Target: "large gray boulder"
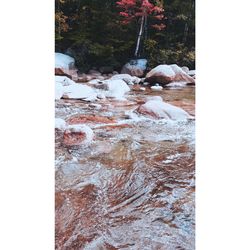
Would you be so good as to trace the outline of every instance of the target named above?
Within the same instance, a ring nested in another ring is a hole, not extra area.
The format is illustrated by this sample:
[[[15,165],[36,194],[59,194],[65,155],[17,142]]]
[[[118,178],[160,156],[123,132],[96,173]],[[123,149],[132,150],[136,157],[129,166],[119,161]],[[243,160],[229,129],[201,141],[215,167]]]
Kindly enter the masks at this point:
[[[147,66],[147,60],[145,59],[135,59],[137,60],[132,60],[128,63],[124,65],[121,71],[121,74],[128,74],[132,76],[142,77],[145,73]]]

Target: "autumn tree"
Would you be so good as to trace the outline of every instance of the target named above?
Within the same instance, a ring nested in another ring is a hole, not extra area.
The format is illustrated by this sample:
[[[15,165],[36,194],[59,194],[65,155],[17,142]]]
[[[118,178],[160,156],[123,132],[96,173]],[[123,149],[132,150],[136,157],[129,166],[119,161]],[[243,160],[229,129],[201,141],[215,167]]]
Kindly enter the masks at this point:
[[[148,0],[119,0],[121,1],[117,1],[117,6],[122,10],[119,14],[123,19],[122,24],[126,25],[134,21],[138,23],[140,26],[134,55],[136,59],[140,56],[139,51],[141,45],[142,37],[147,35],[147,31],[148,19],[149,16],[153,17],[156,20],[161,21],[165,18],[164,13],[163,5],[162,1],[155,1],[155,3],[152,3]],[[162,30],[165,28],[165,24],[161,23],[159,24],[151,24],[152,27],[157,30]]]

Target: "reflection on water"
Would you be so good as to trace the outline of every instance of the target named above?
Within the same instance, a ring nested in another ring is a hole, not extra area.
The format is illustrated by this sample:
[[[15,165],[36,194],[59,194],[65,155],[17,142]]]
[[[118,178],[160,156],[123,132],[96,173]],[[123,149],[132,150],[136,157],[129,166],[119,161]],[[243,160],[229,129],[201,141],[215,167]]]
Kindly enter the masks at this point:
[[[194,248],[195,213],[194,209],[195,185],[195,158],[194,137],[195,121],[179,122],[144,120],[131,121],[127,120],[132,126],[123,127],[116,129],[108,129],[104,126],[94,128],[95,139],[90,146],[78,148],[65,148],[60,142],[60,134],[56,134],[56,249],[86,249],[99,250],[118,249],[147,250],[157,249],[168,250],[181,249],[190,250]],[[161,95],[166,102],[176,102],[185,109],[185,105],[189,107],[189,112],[194,114],[194,87],[180,89],[171,89],[156,93],[149,90],[145,92],[132,92],[128,99],[130,103],[124,106],[117,106],[111,102],[103,101],[102,106],[102,111],[93,109],[86,103],[79,101],[67,101],[61,100],[57,103],[56,110],[57,117],[61,117],[65,119],[74,114],[96,114],[114,117],[118,120],[126,120],[125,112],[137,108],[138,100],[142,100],[149,95]]]

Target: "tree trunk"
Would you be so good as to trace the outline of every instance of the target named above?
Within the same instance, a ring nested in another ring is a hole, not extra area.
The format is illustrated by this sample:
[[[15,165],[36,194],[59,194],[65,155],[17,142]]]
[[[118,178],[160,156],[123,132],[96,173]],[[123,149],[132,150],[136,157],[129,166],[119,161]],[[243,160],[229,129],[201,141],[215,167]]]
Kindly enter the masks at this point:
[[[135,58],[138,58],[138,54],[140,46],[142,34],[143,32],[143,30],[145,18],[146,17],[142,16],[141,21],[140,30],[138,36],[136,48],[135,53]]]

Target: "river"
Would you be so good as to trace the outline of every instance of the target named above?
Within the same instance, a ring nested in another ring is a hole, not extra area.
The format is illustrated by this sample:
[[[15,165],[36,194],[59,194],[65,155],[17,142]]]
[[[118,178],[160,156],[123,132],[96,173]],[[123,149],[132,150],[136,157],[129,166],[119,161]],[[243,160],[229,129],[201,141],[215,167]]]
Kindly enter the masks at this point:
[[[56,131],[55,154],[55,221],[56,249],[65,250],[111,250],[115,249],[134,250],[191,250],[195,249],[195,119],[184,121],[179,121],[144,119],[131,116],[131,112],[149,96],[161,96],[164,101],[182,108],[194,116],[195,112],[195,86],[167,89],[160,91],[153,91],[148,87],[144,92],[134,87],[127,97],[127,101],[102,100],[97,102],[99,105],[79,100],[68,100],[62,99],[56,102],[56,117],[67,120],[80,114],[87,116],[104,117],[111,119],[109,123],[87,121],[88,125],[94,130],[95,136],[94,141],[89,145],[84,145],[76,147],[69,147],[62,144],[62,134]]]

